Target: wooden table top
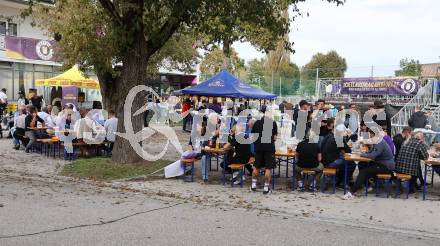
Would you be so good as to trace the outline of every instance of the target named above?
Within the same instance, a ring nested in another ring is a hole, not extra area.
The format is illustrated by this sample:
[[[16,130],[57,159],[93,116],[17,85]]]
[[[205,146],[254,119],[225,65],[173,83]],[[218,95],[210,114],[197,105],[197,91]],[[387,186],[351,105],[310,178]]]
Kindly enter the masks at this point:
[[[348,153],[344,155],[344,160],[349,161],[355,161],[364,162],[368,162],[372,161],[371,159],[364,157],[362,157],[358,154],[348,154]]]
[[[289,153],[290,152],[278,150],[275,152],[275,156],[278,157],[295,157],[295,153],[294,151]]]
[[[51,129],[53,128],[47,127],[28,127],[28,129],[35,131],[39,131]]]
[[[205,152],[215,154],[223,154],[227,153],[230,149],[230,148],[225,149],[223,148],[203,148],[203,152]]]
[[[440,158],[437,158],[429,157],[428,160],[425,161],[425,164],[432,166],[440,166]]]

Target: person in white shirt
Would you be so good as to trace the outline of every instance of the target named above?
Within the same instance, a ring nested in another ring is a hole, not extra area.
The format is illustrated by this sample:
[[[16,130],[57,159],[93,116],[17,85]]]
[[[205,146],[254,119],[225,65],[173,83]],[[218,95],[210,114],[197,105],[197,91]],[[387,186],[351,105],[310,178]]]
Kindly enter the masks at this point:
[[[7,92],[6,88],[2,88],[0,92],[0,104],[7,104],[8,96],[7,98],[6,92]]]
[[[37,114],[40,118],[44,120],[45,124],[48,128],[52,128],[55,127],[55,123],[54,123],[50,114],[48,110],[48,107],[43,107],[41,112],[38,112]]]
[[[20,106],[18,111],[14,114],[14,125],[11,129],[11,134],[13,138],[14,149],[18,150],[20,147],[20,141],[23,137],[25,132],[25,120],[27,113],[26,107],[24,106]]]
[[[115,140],[115,136],[116,138],[115,132],[117,132],[118,118],[115,117],[115,113],[113,110],[109,110],[108,114],[109,116],[109,118],[106,122],[105,120],[104,126],[106,133],[106,140],[110,142],[109,146],[107,150],[108,154],[110,154],[113,148],[113,147]]]
[[[8,98],[6,94],[6,88],[2,88],[0,92],[0,116],[3,115],[3,111],[4,111],[6,107],[8,102]]]
[[[29,101],[26,97],[25,92],[20,90],[18,93],[17,106],[25,106],[29,104]]]

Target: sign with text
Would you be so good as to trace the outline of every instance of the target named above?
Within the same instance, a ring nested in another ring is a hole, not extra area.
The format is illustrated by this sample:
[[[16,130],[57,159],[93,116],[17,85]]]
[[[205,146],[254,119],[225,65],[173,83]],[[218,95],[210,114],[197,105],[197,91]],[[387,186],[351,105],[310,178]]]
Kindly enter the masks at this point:
[[[419,81],[414,78],[400,78],[343,78],[340,85],[338,89],[341,94],[362,95],[415,95],[419,88]]]

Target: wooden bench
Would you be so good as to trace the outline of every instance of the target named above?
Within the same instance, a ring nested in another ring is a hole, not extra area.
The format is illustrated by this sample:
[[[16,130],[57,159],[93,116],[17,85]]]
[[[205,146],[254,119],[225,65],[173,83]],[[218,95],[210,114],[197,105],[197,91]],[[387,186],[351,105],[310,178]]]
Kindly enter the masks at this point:
[[[336,177],[337,169],[335,168],[324,168],[323,171],[323,183],[322,181],[323,186],[326,186],[326,179],[327,177],[331,177],[332,181],[333,193],[334,195],[336,191]],[[321,191],[324,192],[326,192],[325,191],[324,187],[321,187]]]
[[[406,199],[408,199],[410,190],[410,181],[412,177],[411,175],[400,173],[396,173],[395,175],[396,179],[395,196],[396,197],[398,197],[400,194],[400,189],[402,180],[405,184],[406,183],[407,192],[406,193]]]
[[[195,159],[193,158],[191,159],[181,159],[181,164],[183,168],[184,171],[183,178],[185,182],[193,182],[194,180],[194,165]],[[187,180],[187,174],[186,176],[187,166],[191,166],[190,167],[189,171],[191,172],[190,181]]]
[[[240,187],[243,187],[243,175],[245,174],[244,172],[245,164],[235,163],[228,165],[228,167],[233,171],[239,171],[240,179]],[[231,180],[231,186],[235,185],[234,184],[234,180],[232,178]]]
[[[301,189],[303,193],[305,190],[305,185],[306,181],[307,183],[309,182],[309,178],[311,175],[312,179],[312,191],[315,192],[316,182],[316,176],[317,172],[313,170],[308,168],[304,168],[302,171],[301,175],[302,177],[302,185]]]
[[[375,186],[376,196],[379,196],[379,183],[382,183],[382,181],[385,181],[386,185],[387,197],[388,199],[390,192],[391,179],[392,175],[390,174],[377,174],[376,177],[376,181]]]

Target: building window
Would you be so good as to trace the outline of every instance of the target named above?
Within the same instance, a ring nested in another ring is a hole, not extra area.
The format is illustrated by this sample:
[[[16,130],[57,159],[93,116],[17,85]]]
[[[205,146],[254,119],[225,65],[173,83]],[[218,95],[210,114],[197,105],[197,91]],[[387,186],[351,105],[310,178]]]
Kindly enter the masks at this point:
[[[7,30],[6,26],[6,22],[2,21],[0,21],[0,35],[6,35],[6,28]]]
[[[13,36],[17,36],[18,32],[18,27],[16,23],[8,23],[8,35]]]

